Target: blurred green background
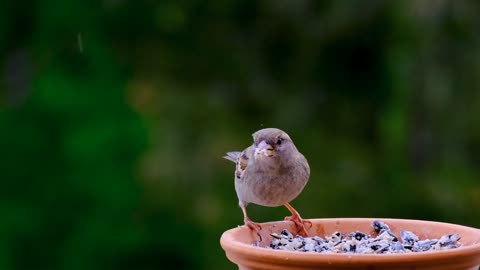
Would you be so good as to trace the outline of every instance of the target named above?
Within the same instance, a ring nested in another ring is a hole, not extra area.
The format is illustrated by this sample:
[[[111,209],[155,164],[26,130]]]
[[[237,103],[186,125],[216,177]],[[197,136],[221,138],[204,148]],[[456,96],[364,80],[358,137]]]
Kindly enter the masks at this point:
[[[286,1],[130,1],[126,0],[76,1],[28,1],[2,1],[0,5],[0,38],[2,73],[0,80],[0,269],[237,269],[225,257],[219,245],[220,233],[243,223],[233,184],[234,165],[221,158],[226,151],[241,150],[251,144],[251,133],[264,127],[277,127],[287,131],[310,162],[311,178],[304,192],[292,203],[304,217],[386,217],[436,220],[480,227],[480,32],[479,1]],[[270,208],[251,205],[248,212],[254,221],[280,220],[289,213],[284,207]]]

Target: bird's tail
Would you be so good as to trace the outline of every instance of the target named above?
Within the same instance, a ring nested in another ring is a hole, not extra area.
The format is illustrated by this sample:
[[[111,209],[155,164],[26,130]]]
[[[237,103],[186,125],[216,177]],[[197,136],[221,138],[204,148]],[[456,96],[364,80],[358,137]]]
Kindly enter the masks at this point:
[[[227,151],[226,156],[222,157],[224,158],[231,161],[235,163],[238,161],[238,157],[240,156],[241,152],[236,151],[234,152],[228,152]]]

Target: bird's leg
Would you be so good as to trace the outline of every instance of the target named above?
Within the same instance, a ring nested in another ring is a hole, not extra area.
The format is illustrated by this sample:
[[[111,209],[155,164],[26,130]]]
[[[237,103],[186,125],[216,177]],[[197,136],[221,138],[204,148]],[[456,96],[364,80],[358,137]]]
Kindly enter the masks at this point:
[[[306,231],[305,225],[312,227],[312,223],[310,221],[302,219],[297,211],[288,203],[284,204],[284,205],[292,214],[292,216],[286,217],[285,216],[285,220],[294,222],[297,228],[299,233],[304,236],[308,236],[307,229]]]
[[[242,210],[244,217],[244,222],[247,227],[256,232],[260,239],[261,242],[262,240],[262,238],[260,234],[260,230],[262,229],[261,225],[252,221],[248,216],[246,210],[246,205],[240,203],[240,206]]]

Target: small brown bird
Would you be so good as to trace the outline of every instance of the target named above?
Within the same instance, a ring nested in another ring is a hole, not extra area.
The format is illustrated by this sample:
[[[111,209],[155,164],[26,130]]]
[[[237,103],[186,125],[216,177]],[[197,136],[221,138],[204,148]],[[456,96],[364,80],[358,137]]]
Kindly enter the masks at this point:
[[[258,232],[262,229],[260,225],[252,221],[248,216],[246,210],[247,204],[252,203],[263,206],[274,207],[284,205],[293,215],[284,219],[295,223],[300,233],[306,236],[307,232],[305,228],[305,224],[311,224],[311,222],[303,220],[298,213],[289,203],[300,194],[307,182],[310,174],[310,169],[307,160],[297,149],[288,134],[279,129],[273,128],[267,128],[258,131],[253,134],[254,143],[242,152],[228,152],[225,158],[236,163],[235,178],[235,188],[239,201],[239,205],[243,212],[245,225]]]

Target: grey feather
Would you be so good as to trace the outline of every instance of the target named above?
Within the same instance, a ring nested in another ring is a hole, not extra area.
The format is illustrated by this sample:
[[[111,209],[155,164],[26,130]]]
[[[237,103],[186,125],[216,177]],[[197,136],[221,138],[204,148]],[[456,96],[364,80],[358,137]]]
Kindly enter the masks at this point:
[[[228,152],[227,151],[226,156],[222,157],[224,158],[231,161],[235,163],[237,163],[239,157],[241,153],[242,152],[236,151],[232,152]]]

